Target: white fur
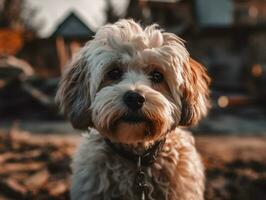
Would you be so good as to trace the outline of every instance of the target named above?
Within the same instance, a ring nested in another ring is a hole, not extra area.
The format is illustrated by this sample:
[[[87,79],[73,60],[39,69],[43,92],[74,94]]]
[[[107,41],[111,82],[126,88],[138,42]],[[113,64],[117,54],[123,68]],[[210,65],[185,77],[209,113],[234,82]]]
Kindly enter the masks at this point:
[[[136,170],[136,166],[129,161],[113,153],[111,149],[107,146],[98,132],[94,128],[88,132],[90,133],[85,135],[74,157],[72,168],[73,172],[71,194],[71,199],[76,200],[86,200],[90,199],[97,200],[110,200],[118,197],[123,200],[138,200],[134,191],[133,186]],[[151,191],[155,190],[161,195],[155,196],[150,194],[149,199],[162,200],[203,200],[204,182],[204,177],[203,166],[197,153],[194,146],[194,141],[190,133],[177,129],[168,135],[165,146],[159,158],[153,166],[145,168],[148,184],[152,189]]]

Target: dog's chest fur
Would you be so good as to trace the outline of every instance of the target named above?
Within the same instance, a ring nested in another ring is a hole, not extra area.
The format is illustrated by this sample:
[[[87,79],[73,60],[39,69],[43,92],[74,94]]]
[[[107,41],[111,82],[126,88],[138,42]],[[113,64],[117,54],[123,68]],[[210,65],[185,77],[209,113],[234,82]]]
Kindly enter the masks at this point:
[[[72,199],[85,200],[93,199],[96,200],[110,200],[114,199],[118,200],[137,200],[137,196],[134,189],[134,182],[137,169],[137,165],[114,153],[105,142],[102,136],[94,129],[85,135],[74,157],[73,164],[73,172],[71,194]],[[167,135],[167,139],[162,151],[154,164],[148,167],[143,168],[146,175],[146,181],[150,188],[150,192],[149,199],[168,200],[196,199],[199,200],[203,199],[204,176],[202,163],[194,147],[194,142],[193,138],[189,133],[179,129],[177,129]],[[179,191],[188,191],[183,193]]]

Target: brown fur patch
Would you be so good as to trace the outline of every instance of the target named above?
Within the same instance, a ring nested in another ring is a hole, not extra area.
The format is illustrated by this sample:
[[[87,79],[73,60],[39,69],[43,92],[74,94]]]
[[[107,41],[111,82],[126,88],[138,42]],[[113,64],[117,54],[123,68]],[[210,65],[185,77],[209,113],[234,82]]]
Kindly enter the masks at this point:
[[[208,88],[210,83],[210,79],[207,73],[205,68],[199,63],[194,60],[195,59],[190,58],[188,63],[184,64],[184,70],[183,75],[184,79],[184,83],[181,87],[181,91],[183,91],[182,102],[182,114],[180,124],[184,126],[193,125],[197,123],[201,117],[205,115],[209,107],[209,90]]]

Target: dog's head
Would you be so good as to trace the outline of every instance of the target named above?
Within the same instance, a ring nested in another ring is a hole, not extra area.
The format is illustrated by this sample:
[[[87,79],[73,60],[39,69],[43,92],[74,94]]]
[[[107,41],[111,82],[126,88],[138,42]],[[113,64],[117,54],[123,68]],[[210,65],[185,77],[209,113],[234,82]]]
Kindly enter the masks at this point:
[[[209,92],[208,87],[209,79],[204,68],[190,57],[183,44],[183,40],[173,34],[161,31],[155,24],[142,30],[140,25],[132,20],[121,20],[116,23],[107,25],[100,28],[93,39],[87,43],[73,59],[64,73],[58,90],[57,97],[63,112],[67,114],[75,128],[83,129],[93,127],[106,137],[114,141],[124,143],[133,143],[145,141],[157,140],[171,130],[179,125],[186,126],[195,124],[203,116],[207,113]]]

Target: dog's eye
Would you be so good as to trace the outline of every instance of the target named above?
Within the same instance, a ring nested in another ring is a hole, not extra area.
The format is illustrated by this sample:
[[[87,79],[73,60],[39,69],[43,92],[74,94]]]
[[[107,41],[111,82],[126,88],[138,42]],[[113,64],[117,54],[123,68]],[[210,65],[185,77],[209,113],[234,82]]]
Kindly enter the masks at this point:
[[[121,78],[123,74],[122,70],[118,68],[113,68],[115,69],[110,70],[107,74],[108,79],[113,80],[117,80]]]
[[[150,78],[152,82],[157,83],[159,83],[163,81],[164,79],[163,74],[158,71],[152,71],[150,74]]]

